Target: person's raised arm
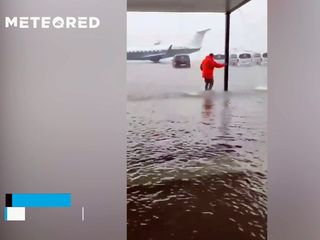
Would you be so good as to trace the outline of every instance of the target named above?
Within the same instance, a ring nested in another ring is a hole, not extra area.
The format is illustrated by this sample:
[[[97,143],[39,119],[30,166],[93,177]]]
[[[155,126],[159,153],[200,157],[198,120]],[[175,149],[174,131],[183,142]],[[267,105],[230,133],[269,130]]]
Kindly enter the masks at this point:
[[[219,68],[221,68],[225,66],[225,64],[221,64],[215,61],[213,61],[214,63],[214,67]]]

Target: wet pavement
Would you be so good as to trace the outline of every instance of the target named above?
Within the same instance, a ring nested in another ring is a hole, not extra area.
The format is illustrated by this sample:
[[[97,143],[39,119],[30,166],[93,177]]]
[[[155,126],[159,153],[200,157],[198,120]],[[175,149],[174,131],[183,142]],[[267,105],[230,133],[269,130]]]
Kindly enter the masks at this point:
[[[186,240],[190,239],[203,240],[211,239],[232,240],[266,239],[267,204],[266,191],[266,91],[261,90],[266,83],[266,67],[238,68],[231,69],[231,76],[234,82],[232,91],[226,93],[221,90],[223,70],[217,74],[214,92],[203,92],[201,79],[195,78],[199,73],[196,66],[191,69],[175,70],[168,64],[154,64],[128,63],[128,100],[127,107],[128,129],[127,168],[128,240],[162,240],[169,239]]]

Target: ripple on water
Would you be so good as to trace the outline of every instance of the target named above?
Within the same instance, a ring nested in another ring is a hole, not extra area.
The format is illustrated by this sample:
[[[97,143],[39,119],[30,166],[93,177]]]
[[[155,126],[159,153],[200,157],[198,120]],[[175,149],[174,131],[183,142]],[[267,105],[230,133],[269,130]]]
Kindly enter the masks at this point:
[[[135,240],[191,239],[204,240],[215,238],[225,240],[235,239],[239,240],[266,239],[266,224],[267,214],[266,203],[267,199],[265,186],[266,182],[265,155],[265,129],[253,126],[255,124],[248,123],[240,116],[236,117],[226,126],[220,126],[218,121],[213,121],[209,124],[202,124],[203,120],[189,119],[173,119],[169,120],[131,114],[129,116],[127,160],[128,239]]]

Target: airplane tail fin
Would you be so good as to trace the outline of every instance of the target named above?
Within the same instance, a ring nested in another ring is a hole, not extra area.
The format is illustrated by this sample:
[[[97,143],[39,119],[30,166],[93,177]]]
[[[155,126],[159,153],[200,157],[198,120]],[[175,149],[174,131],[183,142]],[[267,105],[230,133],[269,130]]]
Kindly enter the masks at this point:
[[[208,29],[197,31],[195,35],[194,35],[192,39],[187,45],[188,47],[197,48],[201,48],[204,37],[207,31],[211,30],[209,27]]]
[[[171,44],[168,49],[167,52],[167,53],[171,53],[170,52],[172,49],[173,45]]]

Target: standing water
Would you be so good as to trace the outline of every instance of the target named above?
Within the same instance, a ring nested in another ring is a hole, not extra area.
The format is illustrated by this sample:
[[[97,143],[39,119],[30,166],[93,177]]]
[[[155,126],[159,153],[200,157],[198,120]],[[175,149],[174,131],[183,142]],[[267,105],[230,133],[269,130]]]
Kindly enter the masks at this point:
[[[216,69],[214,92],[204,92],[200,71],[197,63],[190,69],[173,69],[169,63],[158,64],[134,62],[127,65],[128,100],[127,105],[128,131],[127,140],[127,192],[128,214],[128,240],[165,240],[169,239],[184,240],[192,239],[201,240],[234,240],[267,239],[266,224],[267,220],[266,203],[266,91],[267,68],[259,66],[253,67],[235,67],[230,69],[230,89],[228,93],[222,91],[223,85],[223,70]]]

